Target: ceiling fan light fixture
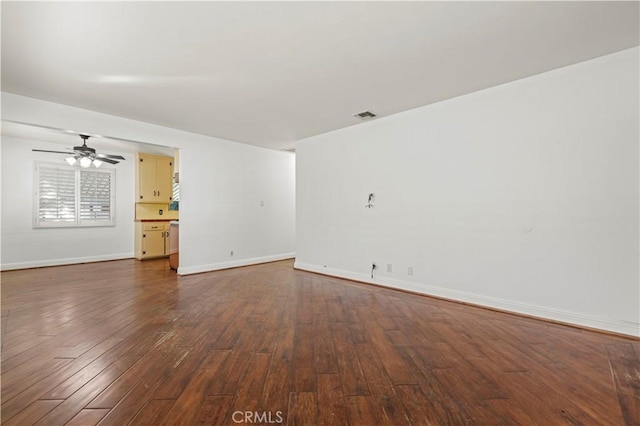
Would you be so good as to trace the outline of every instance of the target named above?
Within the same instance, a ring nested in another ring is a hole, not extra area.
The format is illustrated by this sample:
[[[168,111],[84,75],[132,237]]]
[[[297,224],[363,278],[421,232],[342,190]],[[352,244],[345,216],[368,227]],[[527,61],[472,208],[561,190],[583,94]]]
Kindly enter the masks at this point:
[[[94,159],[92,163],[96,168],[100,167],[103,163],[104,162],[97,159]]]
[[[74,157],[69,157],[64,160],[70,165],[74,165],[77,161],[78,160]]]
[[[85,168],[87,168],[91,166],[92,162],[91,158],[87,157],[82,157],[80,160],[80,167]]]

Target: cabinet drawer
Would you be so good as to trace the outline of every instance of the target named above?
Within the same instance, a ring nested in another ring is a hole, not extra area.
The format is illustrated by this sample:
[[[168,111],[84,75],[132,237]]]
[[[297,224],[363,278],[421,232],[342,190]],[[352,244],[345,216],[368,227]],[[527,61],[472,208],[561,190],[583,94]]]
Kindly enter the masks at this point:
[[[142,228],[145,231],[161,230],[165,230],[167,226],[163,223],[143,223]]]

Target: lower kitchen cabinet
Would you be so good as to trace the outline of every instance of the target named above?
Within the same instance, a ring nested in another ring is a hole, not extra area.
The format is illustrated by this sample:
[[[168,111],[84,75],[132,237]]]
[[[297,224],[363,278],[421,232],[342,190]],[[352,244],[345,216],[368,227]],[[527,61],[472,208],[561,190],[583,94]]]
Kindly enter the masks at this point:
[[[169,222],[164,221],[162,222],[135,222],[135,242],[134,246],[135,258],[141,260],[151,258],[165,257],[169,256]]]

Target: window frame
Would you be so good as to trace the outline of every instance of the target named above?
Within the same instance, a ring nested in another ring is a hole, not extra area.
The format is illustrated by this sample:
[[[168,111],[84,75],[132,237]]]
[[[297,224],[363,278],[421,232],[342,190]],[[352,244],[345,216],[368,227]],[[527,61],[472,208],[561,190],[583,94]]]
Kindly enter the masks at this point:
[[[115,216],[116,202],[115,198],[116,182],[116,170],[113,168],[96,168],[86,169],[76,166],[71,166],[64,164],[36,161],[34,167],[34,197],[33,220],[33,227],[41,229],[54,228],[76,228],[99,227],[115,227],[116,223]],[[73,185],[74,189],[74,214],[73,221],[62,222],[50,221],[43,221],[40,219],[41,201],[40,193],[41,187],[41,172],[44,168],[48,170],[54,169],[70,171],[74,171]],[[81,181],[83,172],[100,173],[109,174],[110,185],[109,188],[109,220],[83,220],[81,213],[81,195],[82,188]]]

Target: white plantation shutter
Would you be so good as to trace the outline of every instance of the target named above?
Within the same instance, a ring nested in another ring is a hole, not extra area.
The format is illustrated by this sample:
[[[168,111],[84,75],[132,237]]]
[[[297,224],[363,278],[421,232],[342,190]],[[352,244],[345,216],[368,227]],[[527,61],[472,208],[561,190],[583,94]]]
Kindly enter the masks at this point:
[[[76,207],[75,172],[73,169],[54,166],[50,166],[40,165],[38,169],[39,178],[37,182],[38,186],[37,200],[38,204],[38,212],[37,223],[41,226],[58,226],[71,225],[75,224],[76,218]]]
[[[112,173],[109,171],[85,170],[80,170],[80,224],[86,224],[97,225],[101,223],[110,224],[112,216]]]
[[[174,181],[173,180],[172,195],[172,201],[179,201],[179,183]]]
[[[35,179],[36,187],[34,227],[41,227],[114,226],[114,216],[114,204],[115,170],[111,169],[98,170],[58,165],[39,163],[36,167]]]

